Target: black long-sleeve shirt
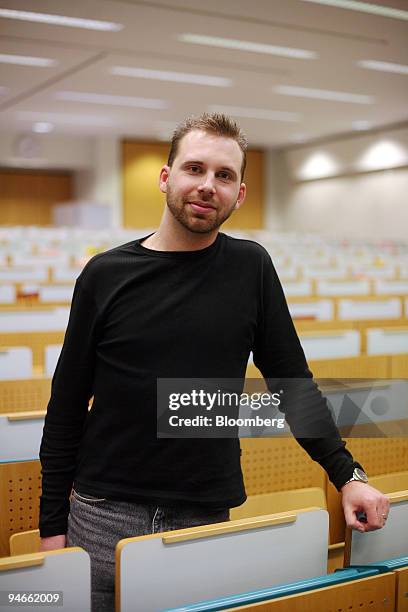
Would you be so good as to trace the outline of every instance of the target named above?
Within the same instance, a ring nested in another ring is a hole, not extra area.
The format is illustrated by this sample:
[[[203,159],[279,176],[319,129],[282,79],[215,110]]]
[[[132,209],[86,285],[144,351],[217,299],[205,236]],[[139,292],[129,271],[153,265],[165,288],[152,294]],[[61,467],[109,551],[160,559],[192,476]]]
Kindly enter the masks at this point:
[[[156,433],[156,378],[244,378],[249,355],[252,349],[255,363],[265,378],[311,377],[300,343],[293,325],[279,280],[267,252],[255,242],[235,239],[220,233],[213,244],[202,250],[187,252],[164,252],[147,249],[141,245],[143,238],[95,256],[84,268],[76,283],[66,335],[54,376],[40,451],[43,479],[40,507],[40,532],[42,537],[66,533],[71,486],[101,497],[158,504],[191,503],[213,508],[238,506],[246,500],[240,463],[239,439],[158,439]],[[317,399],[318,411],[332,430],[331,437],[298,440],[312,458],[318,461],[339,489],[351,475],[355,464],[332,422],[325,401]],[[88,412],[88,402],[94,396],[92,408]]]

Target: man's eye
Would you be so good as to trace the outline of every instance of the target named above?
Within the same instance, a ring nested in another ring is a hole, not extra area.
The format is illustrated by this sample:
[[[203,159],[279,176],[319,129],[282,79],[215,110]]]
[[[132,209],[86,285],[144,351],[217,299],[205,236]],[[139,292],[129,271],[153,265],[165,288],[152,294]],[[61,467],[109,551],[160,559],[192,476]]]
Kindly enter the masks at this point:
[[[227,180],[231,179],[231,175],[229,173],[225,172],[221,172],[217,175],[223,180]]]
[[[189,169],[191,171],[194,173],[197,173],[202,169],[198,166],[190,166]]]

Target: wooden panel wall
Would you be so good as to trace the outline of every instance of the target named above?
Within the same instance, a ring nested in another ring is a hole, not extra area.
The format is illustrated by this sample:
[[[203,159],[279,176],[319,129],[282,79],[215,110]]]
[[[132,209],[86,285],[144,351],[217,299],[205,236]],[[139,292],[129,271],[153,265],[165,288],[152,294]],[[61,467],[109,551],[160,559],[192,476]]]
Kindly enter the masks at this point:
[[[160,191],[158,186],[159,174],[162,166],[166,164],[169,146],[163,143],[144,143],[128,141],[124,141],[122,147],[123,204],[123,226],[130,228],[153,228],[159,226],[164,203],[164,196]]]
[[[130,141],[123,141],[122,148],[123,198],[123,222],[125,227],[146,228],[153,228],[159,225],[164,204],[164,195],[159,191],[158,182],[161,167],[166,163],[170,144],[164,143],[145,143]],[[247,166],[245,180],[248,190],[248,194],[245,202],[241,209],[233,213],[232,217],[225,223],[224,228],[263,229],[264,175],[264,155],[262,151],[249,151],[247,155]]]
[[[67,172],[50,172],[31,170],[18,170],[0,169],[0,224],[15,225],[52,225],[52,207],[56,204],[72,199],[73,186],[72,175]]]

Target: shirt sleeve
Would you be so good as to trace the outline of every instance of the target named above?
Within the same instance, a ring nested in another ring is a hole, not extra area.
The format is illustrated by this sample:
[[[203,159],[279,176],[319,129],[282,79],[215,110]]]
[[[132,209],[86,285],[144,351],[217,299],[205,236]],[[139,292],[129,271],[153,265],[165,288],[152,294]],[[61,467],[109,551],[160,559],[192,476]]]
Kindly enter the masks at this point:
[[[265,252],[263,262],[261,296],[257,329],[253,351],[255,365],[260,370],[270,389],[276,391],[279,378],[284,380],[286,388],[292,389],[292,399],[282,404],[286,419],[294,436],[305,451],[324,468],[333,484],[339,490],[352,475],[354,467],[362,467],[359,463],[355,462],[351,454],[345,447],[345,443],[341,438],[325,399],[314,381],[293,323],[282,287],[269,255]]]
[[[99,317],[93,296],[84,288],[79,278],[75,285],[68,324],[62,349],[52,381],[50,401],[48,405],[40,451],[40,460],[42,468],[42,494],[40,500],[40,516],[39,525],[41,538],[67,533],[67,522],[69,511],[69,501],[76,468],[76,460],[83,429],[88,412],[89,401],[93,393],[93,379],[95,359],[95,351],[99,328]]]

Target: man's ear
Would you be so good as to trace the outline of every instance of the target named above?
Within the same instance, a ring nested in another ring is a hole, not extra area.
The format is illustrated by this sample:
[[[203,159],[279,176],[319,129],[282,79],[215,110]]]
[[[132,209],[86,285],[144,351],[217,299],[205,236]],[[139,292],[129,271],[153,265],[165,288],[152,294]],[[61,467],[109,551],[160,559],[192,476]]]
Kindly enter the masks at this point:
[[[234,207],[234,210],[236,210],[240,208],[243,203],[245,199],[246,193],[246,187],[245,183],[241,183],[238,196],[237,201]]]
[[[167,192],[167,184],[169,177],[170,172],[170,168],[168,165],[164,165],[161,170],[160,172],[159,181],[159,186],[160,190],[163,194]]]

